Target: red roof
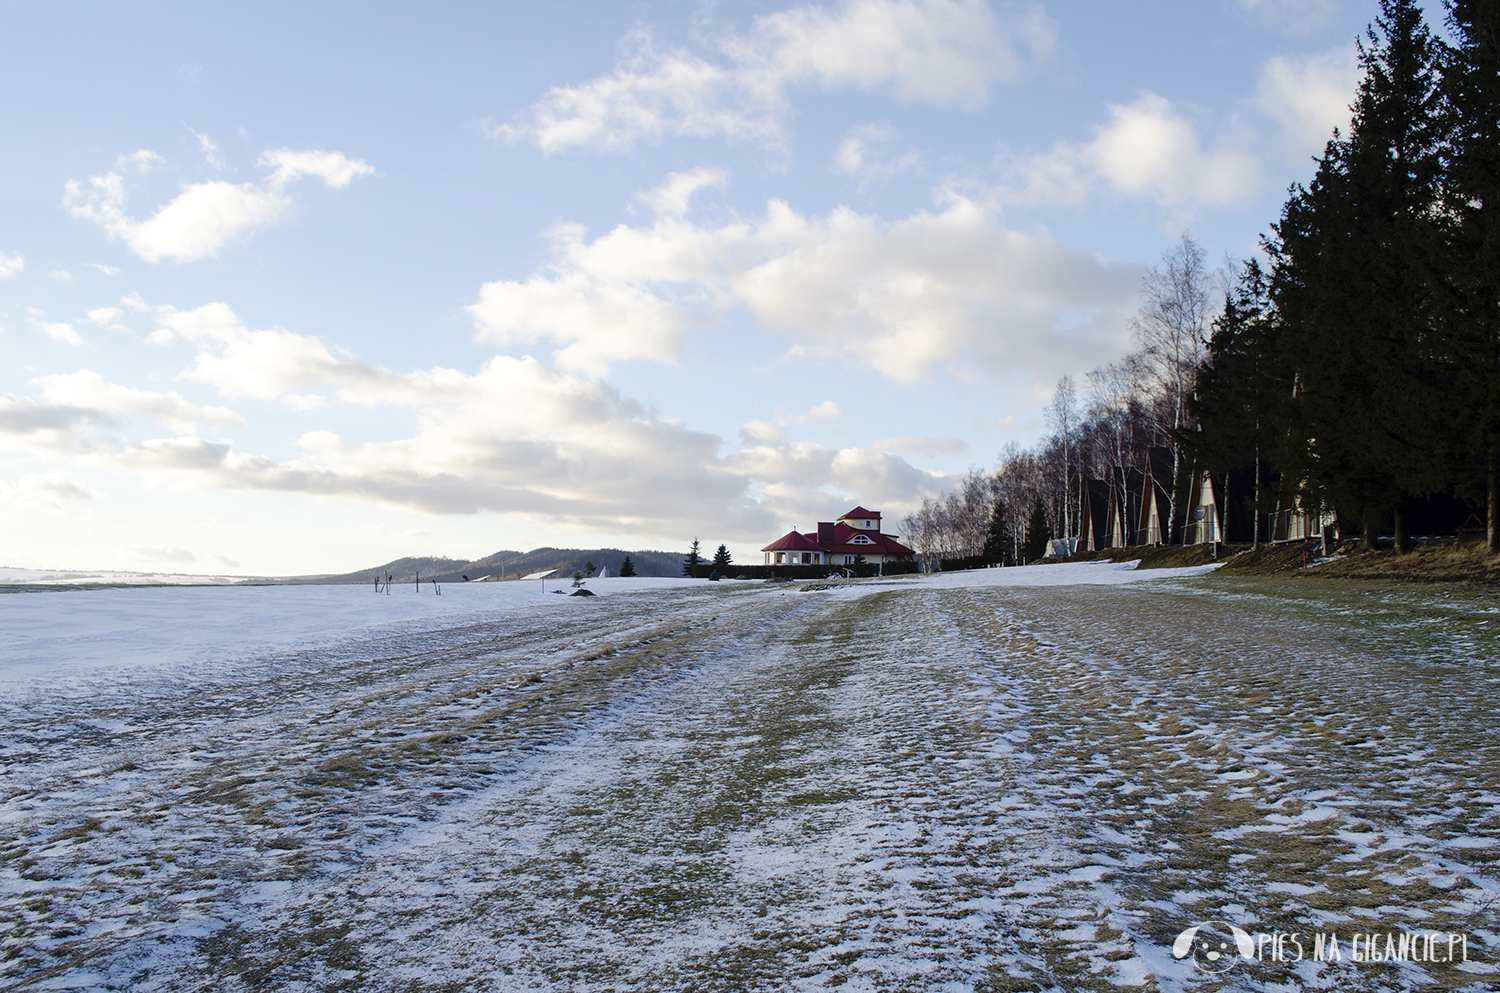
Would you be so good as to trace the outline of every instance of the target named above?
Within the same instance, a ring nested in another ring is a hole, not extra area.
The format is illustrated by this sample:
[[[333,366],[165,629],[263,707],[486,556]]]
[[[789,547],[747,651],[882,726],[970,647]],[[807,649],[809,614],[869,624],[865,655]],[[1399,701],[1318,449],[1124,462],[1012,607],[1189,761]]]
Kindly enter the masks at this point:
[[[783,537],[761,549],[763,552],[776,551],[820,551],[824,550],[816,543],[797,531],[793,530]]]
[[[909,555],[914,554],[913,550],[903,545],[893,536],[874,531],[850,527],[849,525],[840,522],[835,524],[832,535],[832,544],[823,546],[832,552],[844,554],[868,554]],[[858,536],[869,540],[857,542],[853,540]]]
[[[879,520],[881,517],[881,513],[868,510],[860,506],[856,506],[854,509],[841,516],[839,520],[850,519],[872,519]]]

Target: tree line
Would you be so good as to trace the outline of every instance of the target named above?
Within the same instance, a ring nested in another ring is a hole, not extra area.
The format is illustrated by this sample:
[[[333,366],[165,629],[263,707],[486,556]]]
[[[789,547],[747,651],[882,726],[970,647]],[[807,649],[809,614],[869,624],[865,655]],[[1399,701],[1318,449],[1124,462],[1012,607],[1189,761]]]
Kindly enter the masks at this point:
[[[1267,513],[1290,505],[1311,517],[1333,511],[1344,534],[1362,536],[1369,548],[1389,523],[1398,551],[1410,547],[1408,507],[1415,501],[1442,497],[1482,506],[1490,552],[1500,552],[1500,164],[1500,3],[1452,0],[1446,5],[1452,45],[1435,35],[1412,0],[1382,0],[1380,14],[1359,43],[1360,78],[1347,135],[1335,130],[1306,183],[1296,183],[1262,243],[1263,257],[1211,269],[1200,246],[1186,235],[1143,280],[1143,304],[1132,323],[1133,349],[1124,359],[1087,374],[1083,388],[1063,376],[1046,411],[1051,434],[1030,450],[1011,445],[991,473],[972,470],[952,493],[927,501],[903,523],[924,559],[988,556],[994,561],[1025,561],[1041,533],[1077,536],[1087,479],[1103,480],[1123,489],[1130,469],[1146,470],[1154,448],[1170,476],[1167,516],[1181,535],[1189,479],[1235,473],[1251,482],[1239,489],[1258,543]]]

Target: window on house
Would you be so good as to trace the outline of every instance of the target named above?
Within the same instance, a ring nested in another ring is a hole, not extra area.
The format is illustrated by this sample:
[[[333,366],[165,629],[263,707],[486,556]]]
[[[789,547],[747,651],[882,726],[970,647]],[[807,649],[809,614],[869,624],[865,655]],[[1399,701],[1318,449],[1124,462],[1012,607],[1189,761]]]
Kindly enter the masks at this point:
[[[783,564],[785,561],[785,553],[777,552],[775,558],[776,564]]]
[[[808,552],[804,552],[802,555],[802,564],[811,564],[812,560],[812,555]]]

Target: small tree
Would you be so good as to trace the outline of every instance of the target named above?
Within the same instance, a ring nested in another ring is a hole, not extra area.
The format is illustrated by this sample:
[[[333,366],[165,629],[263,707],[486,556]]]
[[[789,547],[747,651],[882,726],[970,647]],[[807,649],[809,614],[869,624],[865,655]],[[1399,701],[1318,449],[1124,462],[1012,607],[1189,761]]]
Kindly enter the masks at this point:
[[[1052,534],[1043,502],[1038,497],[1027,525],[1026,533],[1021,550],[1023,558],[1028,563],[1045,557]]]
[[[713,557],[712,564],[715,569],[727,569],[731,563],[731,556],[725,545],[721,543],[718,547]]]
[[[631,558],[627,555],[621,564],[618,573],[619,577],[635,577],[637,574]]]
[[[695,537],[693,541],[688,555],[685,559],[683,565],[683,575],[687,577],[694,577],[698,566],[701,560],[700,551],[700,543],[699,539]]]
[[[986,563],[1012,565],[1013,540],[1004,502],[997,499],[994,504],[982,553]]]
[[[597,567],[590,561],[586,561],[583,572],[586,577],[592,578],[597,569]]]

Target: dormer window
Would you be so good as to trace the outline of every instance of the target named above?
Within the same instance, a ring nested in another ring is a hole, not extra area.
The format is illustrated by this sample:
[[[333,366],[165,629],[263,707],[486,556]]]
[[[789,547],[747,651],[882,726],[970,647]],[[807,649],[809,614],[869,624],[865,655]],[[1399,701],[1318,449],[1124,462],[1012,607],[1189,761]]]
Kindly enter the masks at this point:
[[[860,534],[854,536],[850,539],[850,543],[867,545],[873,543],[868,536]]]

